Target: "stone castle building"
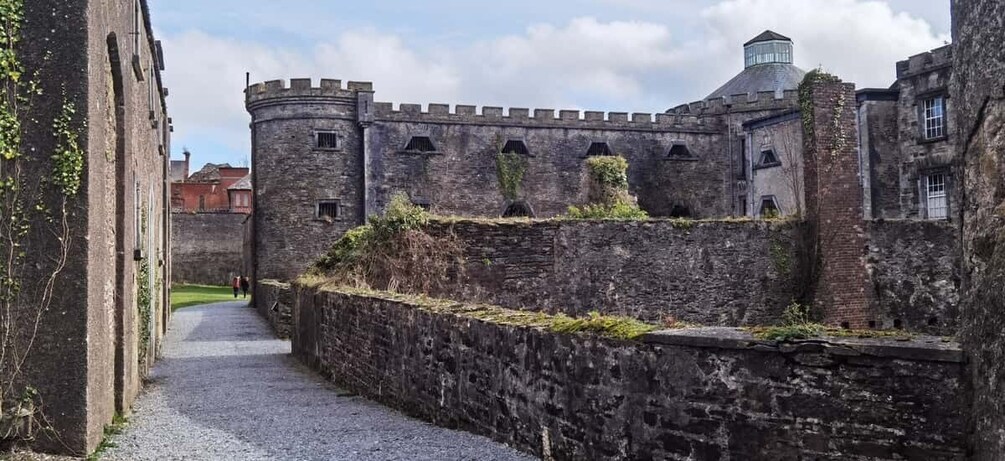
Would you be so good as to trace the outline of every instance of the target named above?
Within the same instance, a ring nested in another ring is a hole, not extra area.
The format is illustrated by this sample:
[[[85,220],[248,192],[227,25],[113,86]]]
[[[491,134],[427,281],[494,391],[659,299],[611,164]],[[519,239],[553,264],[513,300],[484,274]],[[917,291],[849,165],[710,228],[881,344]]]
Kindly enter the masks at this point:
[[[535,217],[553,217],[586,200],[585,159],[595,155],[621,155],[628,159],[630,187],[644,210],[657,217],[719,218],[802,214],[805,207],[802,126],[797,89],[806,72],[793,65],[793,41],[769,30],[744,45],[745,70],[704,99],[657,114],[564,110],[487,107],[401,104],[375,102],[373,84],[323,79],[316,88],[309,79],[267,82],[248,87],[245,101],[252,116],[252,155],[255,210],[253,243],[258,278],[291,279],[345,231],[363,222],[366,216],[379,212],[394,192],[405,191],[414,202],[443,215],[499,217],[514,212],[497,185],[496,155],[515,151],[528,159],[520,197]],[[951,114],[945,92],[951,71],[949,46],[897,63],[897,80],[889,89],[858,91],[860,159],[865,218],[948,218],[953,211]]]

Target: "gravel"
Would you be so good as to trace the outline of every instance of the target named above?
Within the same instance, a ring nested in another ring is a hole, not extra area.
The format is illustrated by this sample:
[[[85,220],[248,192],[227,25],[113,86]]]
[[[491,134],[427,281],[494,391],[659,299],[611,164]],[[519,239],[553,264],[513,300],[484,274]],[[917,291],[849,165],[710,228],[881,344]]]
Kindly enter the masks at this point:
[[[291,358],[289,342],[275,339],[266,323],[247,304],[232,302],[177,310],[163,348],[163,356],[155,367],[125,431],[111,440],[116,445],[104,452],[102,460],[523,460],[535,459],[478,435],[431,426],[336,388]]]

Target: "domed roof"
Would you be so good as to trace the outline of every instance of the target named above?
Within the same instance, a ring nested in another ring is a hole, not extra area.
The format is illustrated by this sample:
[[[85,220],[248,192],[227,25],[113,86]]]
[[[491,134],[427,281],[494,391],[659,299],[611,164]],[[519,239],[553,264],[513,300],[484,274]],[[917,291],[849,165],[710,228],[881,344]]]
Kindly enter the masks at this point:
[[[760,92],[797,89],[806,72],[792,64],[793,60],[793,47],[792,40],[787,37],[772,31],[767,30],[744,44],[745,67],[743,71],[707,97],[709,99]]]
[[[712,93],[705,99],[711,99],[729,96],[767,91],[788,90],[796,90],[807,72],[789,63],[767,63],[749,67]]]

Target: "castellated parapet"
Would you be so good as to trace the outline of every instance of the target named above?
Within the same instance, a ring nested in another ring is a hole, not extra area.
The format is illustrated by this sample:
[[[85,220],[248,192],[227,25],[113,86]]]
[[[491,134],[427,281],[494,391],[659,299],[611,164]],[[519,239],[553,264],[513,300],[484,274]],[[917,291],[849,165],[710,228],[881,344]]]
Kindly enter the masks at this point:
[[[953,58],[953,49],[952,45],[948,45],[934,49],[928,52],[918,54],[910,57],[906,60],[900,61],[896,63],[897,78],[899,79],[943,68],[948,68],[952,66]]]
[[[304,79],[291,79],[288,86],[284,80],[274,80],[251,85],[246,90],[246,101],[249,106],[259,102],[278,99],[317,98],[354,98],[358,92],[372,92],[372,82],[360,82],[350,81],[344,86],[342,80],[330,79],[320,79],[320,86],[314,87],[310,78]]]
[[[668,114],[703,116],[722,115],[729,113],[736,113],[769,111],[787,109],[798,106],[798,91],[791,90],[783,91],[768,91],[745,94],[739,94],[726,97],[703,100],[677,106],[667,111]]]

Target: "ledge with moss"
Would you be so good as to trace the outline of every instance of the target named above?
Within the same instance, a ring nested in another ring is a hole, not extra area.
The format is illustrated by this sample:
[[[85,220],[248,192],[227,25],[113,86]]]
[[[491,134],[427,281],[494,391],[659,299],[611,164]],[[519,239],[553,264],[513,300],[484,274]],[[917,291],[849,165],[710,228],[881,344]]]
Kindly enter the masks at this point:
[[[463,303],[445,299],[339,286],[329,279],[306,275],[294,282],[294,288],[312,290],[348,296],[396,302],[404,306],[440,315],[451,315],[500,325],[536,329],[562,334],[590,334],[611,339],[659,345],[756,351],[783,354],[820,353],[843,357],[866,356],[911,360],[960,363],[964,361],[962,350],[957,342],[940,337],[874,332],[841,331],[828,329],[818,332],[820,336],[804,339],[770,340],[759,334],[759,328],[699,327],[683,323],[676,324],[669,328],[641,322],[631,318],[593,314],[580,318],[538,312],[509,309],[491,305]]]

